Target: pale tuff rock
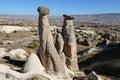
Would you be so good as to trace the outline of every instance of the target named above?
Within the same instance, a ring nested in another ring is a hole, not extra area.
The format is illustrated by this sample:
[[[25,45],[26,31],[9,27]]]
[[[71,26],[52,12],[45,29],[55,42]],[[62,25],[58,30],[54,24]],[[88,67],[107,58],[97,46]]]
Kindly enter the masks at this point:
[[[55,46],[58,52],[61,51],[62,52],[63,51],[64,43],[62,36],[60,33],[57,33]]]
[[[1,58],[5,56],[7,53],[7,49],[5,48],[0,48],[0,56]]]
[[[21,73],[11,70],[10,67],[2,64],[0,64],[0,73],[5,74],[7,73],[13,75],[18,78],[20,78],[21,77]],[[0,78],[1,80],[1,76]]]
[[[50,27],[48,19],[47,14],[49,14],[49,9],[41,7],[38,8],[39,15],[39,19],[38,23],[39,21],[39,26],[38,28],[39,30],[40,44],[38,52],[38,57],[39,55],[42,65],[49,71],[54,72],[59,75],[65,75],[65,70],[62,65],[63,65],[62,61],[59,55],[58,54],[58,53],[54,45],[53,38],[52,34],[50,30]]]
[[[42,72],[46,70],[45,69],[42,65],[38,57],[35,53],[32,53],[29,57],[25,64],[23,68],[23,71],[21,72],[30,72],[28,71],[39,73],[44,73]]]
[[[16,31],[32,31],[30,30],[34,31],[38,29],[31,27],[26,27],[14,26],[0,26],[0,32],[5,33],[10,33]]]
[[[56,37],[56,41],[55,45],[61,59],[64,67],[66,71],[67,75],[74,75],[74,74],[71,70],[67,68],[66,63],[66,56],[65,56],[63,51],[64,43],[62,36],[60,33],[60,31],[56,31],[58,32]]]
[[[9,68],[11,67],[1,64],[0,65],[0,80],[31,80],[35,79],[40,80],[61,80],[59,79],[54,75],[49,75],[43,72],[44,73],[40,72],[42,73],[39,72],[39,74],[37,70],[37,72],[33,72],[36,70],[33,71],[30,69],[31,70],[25,73],[20,73],[11,69]],[[31,55],[38,59],[37,55],[33,54]],[[33,66],[32,64],[33,67],[30,68],[35,68],[34,64]],[[39,67],[39,64],[38,65]]]
[[[26,51],[22,49],[18,48],[19,49],[11,50],[12,51],[8,52],[9,53],[5,55],[8,56],[12,59],[19,60],[26,60],[28,55]]]
[[[67,15],[63,15],[64,17],[64,21],[62,29],[62,34],[64,42],[64,47],[63,52],[64,50],[65,55],[67,58],[66,63],[69,68],[73,70],[77,70],[78,69],[77,60],[77,51],[76,53],[77,50],[76,49],[77,45],[76,47],[76,42],[74,30],[73,23],[72,19],[75,19],[72,17]]]

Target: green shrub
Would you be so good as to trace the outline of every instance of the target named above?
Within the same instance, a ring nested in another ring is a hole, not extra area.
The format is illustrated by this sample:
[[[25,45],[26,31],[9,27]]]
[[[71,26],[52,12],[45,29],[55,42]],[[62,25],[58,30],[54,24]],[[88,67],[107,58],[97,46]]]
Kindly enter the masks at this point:
[[[32,43],[34,42],[30,43],[27,47],[33,49],[34,49],[39,45],[36,43]]]

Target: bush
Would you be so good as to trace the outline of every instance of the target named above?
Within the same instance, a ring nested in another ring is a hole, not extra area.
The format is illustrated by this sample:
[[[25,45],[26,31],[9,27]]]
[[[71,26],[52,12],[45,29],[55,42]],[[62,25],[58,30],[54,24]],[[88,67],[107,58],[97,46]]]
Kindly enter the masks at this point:
[[[33,49],[34,49],[39,45],[36,43],[32,43],[34,42],[30,43],[27,47]]]

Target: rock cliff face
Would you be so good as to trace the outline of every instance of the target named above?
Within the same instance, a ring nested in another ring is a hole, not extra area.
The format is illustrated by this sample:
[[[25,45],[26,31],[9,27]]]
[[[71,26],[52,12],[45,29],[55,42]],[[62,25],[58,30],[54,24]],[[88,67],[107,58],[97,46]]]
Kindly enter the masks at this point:
[[[104,48],[102,52],[100,52],[92,57],[87,59],[87,60],[84,61],[79,63],[79,68],[84,70],[85,71],[90,71],[94,70],[96,72],[100,74],[109,76],[120,77],[119,75],[120,71],[120,62],[119,64],[120,60],[120,53],[119,55],[120,51],[120,43],[116,44],[112,44],[105,47],[107,48]]]

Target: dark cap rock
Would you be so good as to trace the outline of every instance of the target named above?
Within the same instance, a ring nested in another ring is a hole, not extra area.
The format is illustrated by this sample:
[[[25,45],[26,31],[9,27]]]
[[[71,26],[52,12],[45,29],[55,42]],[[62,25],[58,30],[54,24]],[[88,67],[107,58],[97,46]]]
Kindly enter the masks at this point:
[[[42,15],[46,15],[50,13],[50,10],[48,8],[44,7],[38,7],[37,11]]]
[[[72,16],[68,16],[70,15],[63,14],[63,17],[66,19],[71,20],[75,18]]]

